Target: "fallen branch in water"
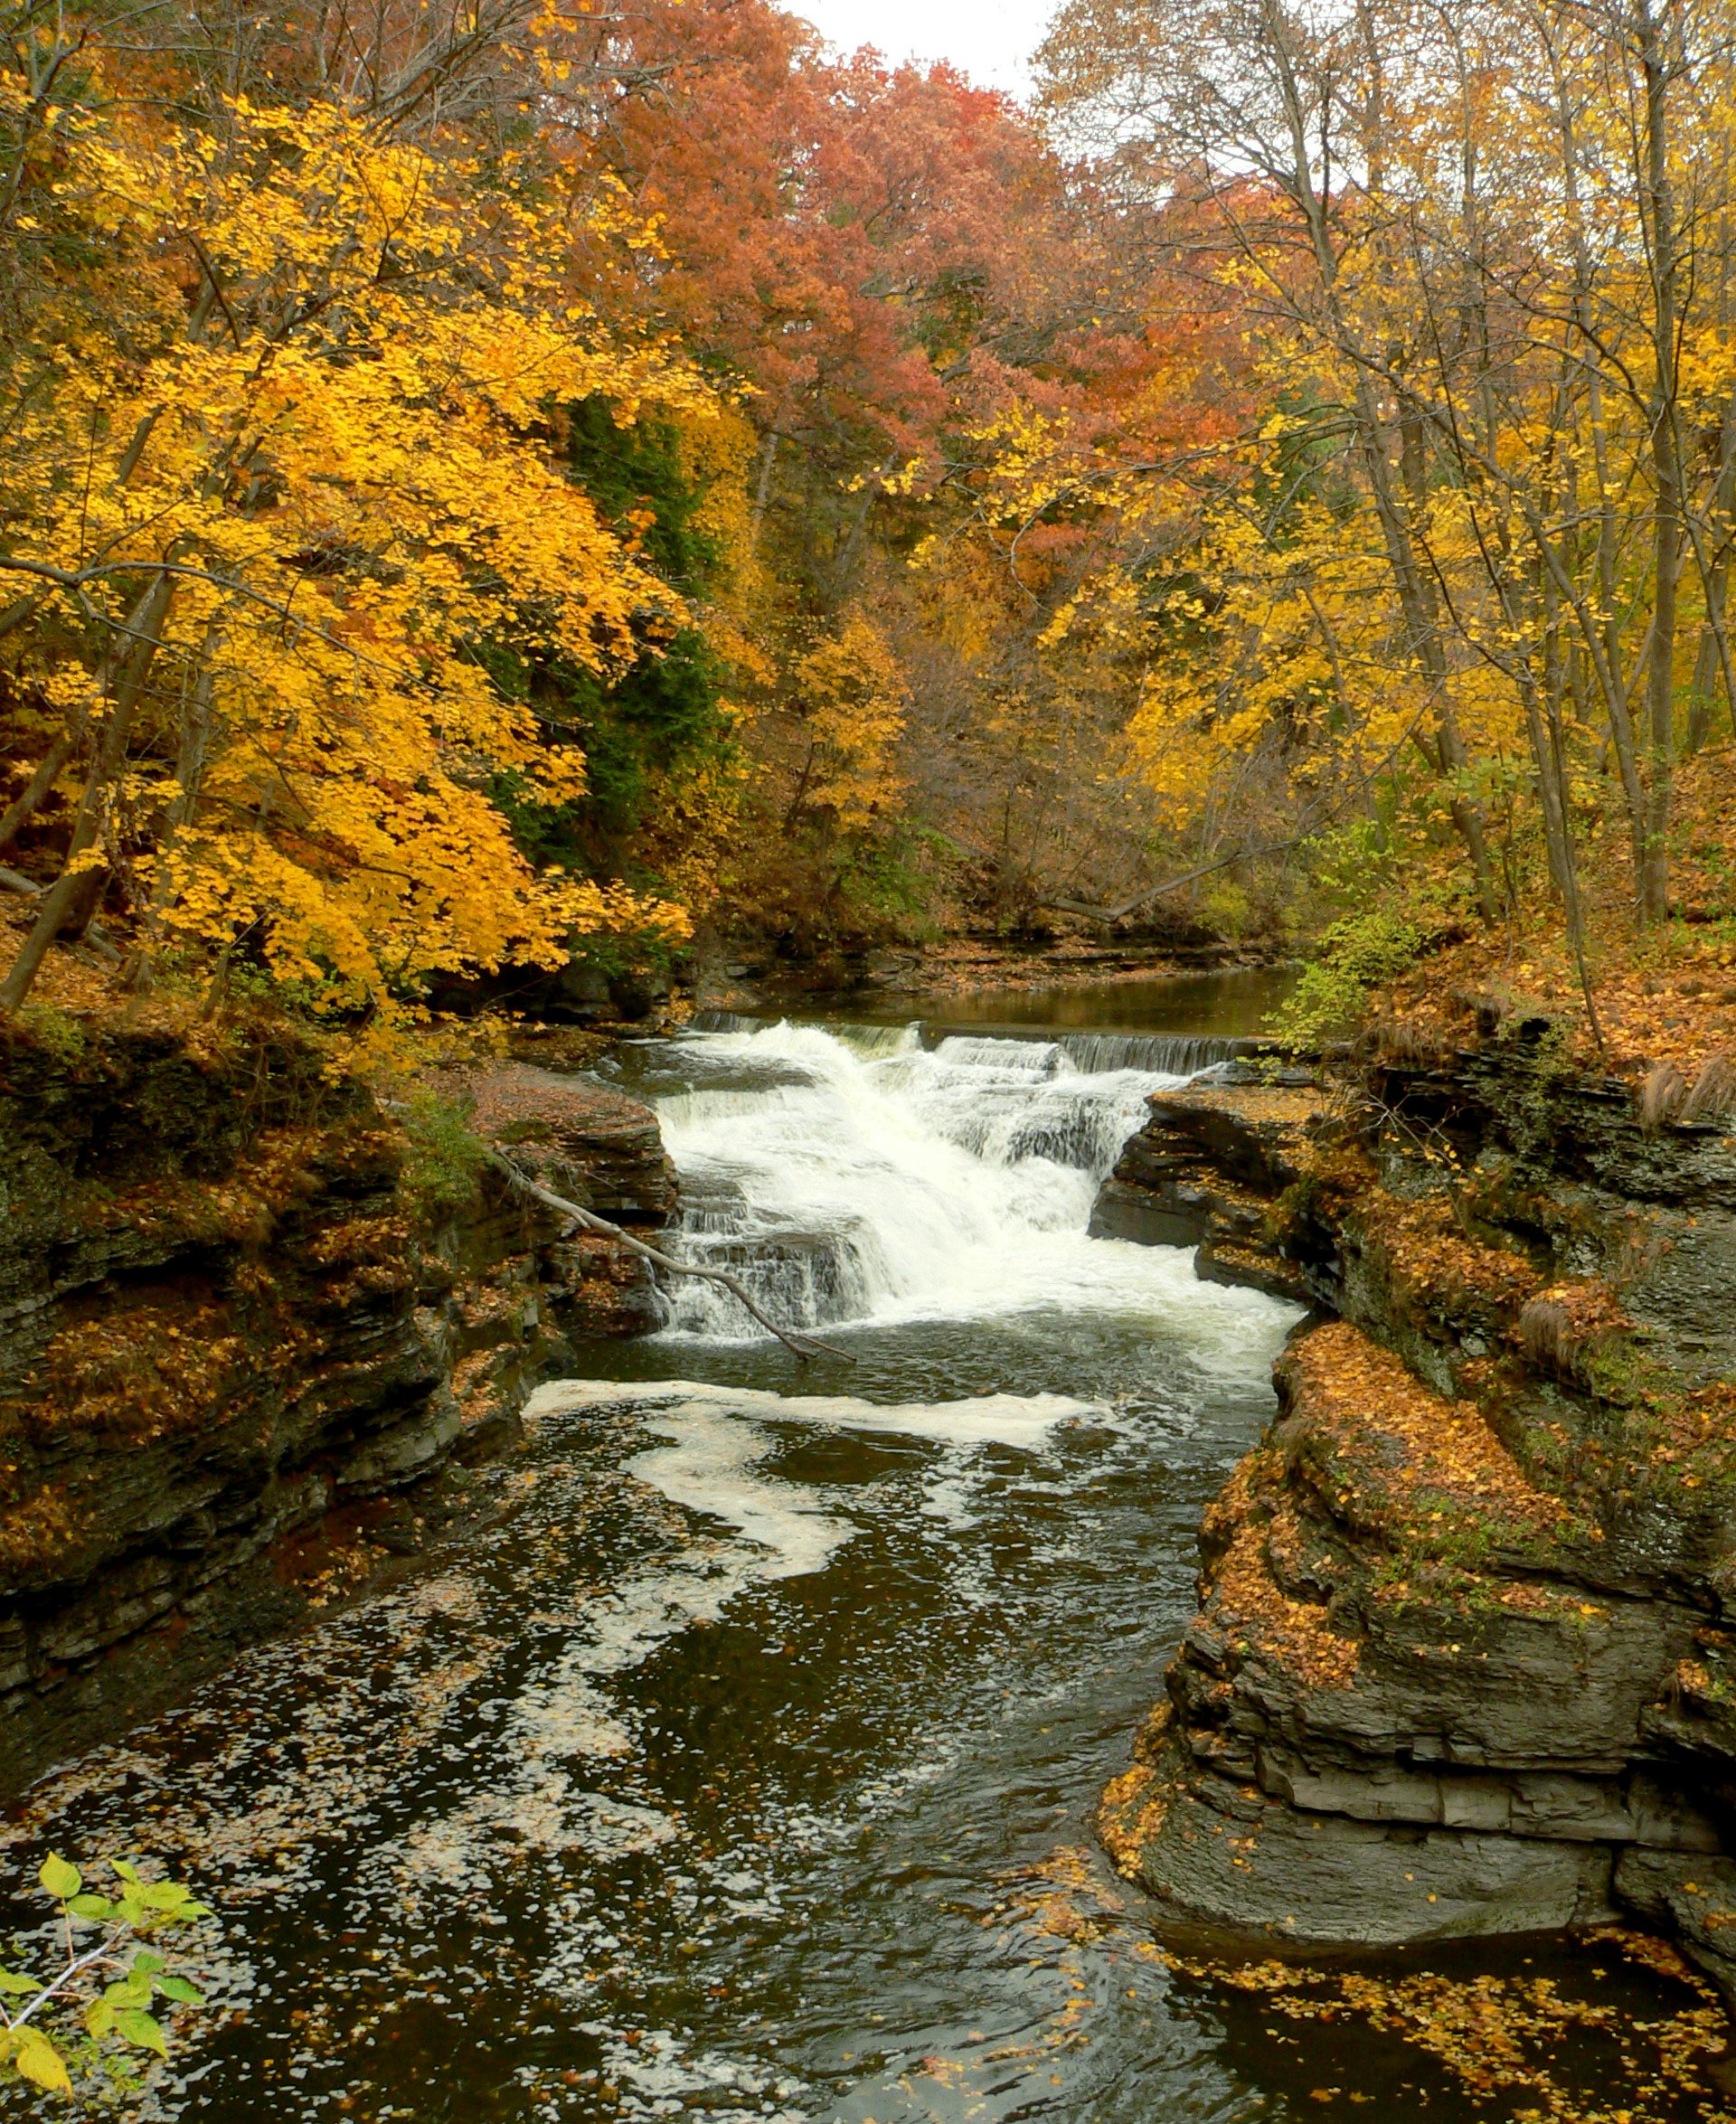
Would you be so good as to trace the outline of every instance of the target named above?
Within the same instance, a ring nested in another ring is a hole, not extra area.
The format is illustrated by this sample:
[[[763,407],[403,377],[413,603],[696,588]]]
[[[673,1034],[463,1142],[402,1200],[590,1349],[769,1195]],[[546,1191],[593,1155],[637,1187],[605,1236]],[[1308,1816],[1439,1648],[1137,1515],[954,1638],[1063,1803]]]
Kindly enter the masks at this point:
[[[671,1273],[713,1282],[728,1289],[757,1322],[787,1345],[802,1363],[820,1354],[854,1362],[847,1352],[780,1326],[769,1317],[738,1278],[724,1270],[684,1262],[630,1235],[622,1228],[542,1186],[497,1150],[486,1148],[487,1160],[508,1178],[513,1186],[569,1219],[569,1232],[576,1228],[610,1238],[641,1258]]]

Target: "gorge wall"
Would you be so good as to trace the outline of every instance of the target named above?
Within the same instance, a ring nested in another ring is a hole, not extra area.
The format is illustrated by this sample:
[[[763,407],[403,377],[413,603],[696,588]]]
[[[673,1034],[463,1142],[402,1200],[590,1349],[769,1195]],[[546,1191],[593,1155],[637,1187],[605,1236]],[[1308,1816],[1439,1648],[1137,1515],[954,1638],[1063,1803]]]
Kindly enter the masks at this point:
[[[562,1237],[560,1218],[507,1189],[440,1103],[394,1114],[354,1079],[331,1079],[317,1051],[278,1032],[235,1033],[203,1048],[189,1033],[81,1032],[47,1043],[11,1022],[0,1034],[0,1792],[177,1694],[241,1643],[287,1626],[490,1504],[470,1469],[512,1443],[524,1395],[574,1337],[637,1333],[655,1324],[658,1305],[642,1261],[612,1241]],[[443,1088],[464,1093],[472,1123],[553,1189],[620,1223],[656,1229],[674,1208],[674,1175],[647,1109],[572,1078],[507,1062]]]
[[[1368,1946],[1588,1924],[1625,1913],[1670,1933],[1736,1997],[1736,1137],[1717,1096],[1702,1095],[1699,1117],[1646,1126],[1632,1084],[1573,1065],[1546,1022],[1477,1020],[1467,1005],[1461,1045],[1427,1048],[1400,1037],[1339,1082],[1263,1081],[1253,1069],[1159,1096],[1098,1202],[1096,1230],[1197,1248],[1201,1273],[1295,1297],[1313,1307],[1278,1367],[1278,1416],[1205,1515],[1201,1610],[1168,1669],[1166,1691],[1103,1801],[1098,1828],[1113,1858],[1183,1927],[1241,1942]]]

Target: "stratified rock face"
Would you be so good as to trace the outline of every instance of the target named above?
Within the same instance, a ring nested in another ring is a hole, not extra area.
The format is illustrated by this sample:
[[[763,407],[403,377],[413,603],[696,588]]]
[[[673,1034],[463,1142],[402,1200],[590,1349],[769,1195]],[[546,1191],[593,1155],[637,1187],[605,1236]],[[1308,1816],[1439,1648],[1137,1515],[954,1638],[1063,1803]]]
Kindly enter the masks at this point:
[[[1150,1099],[1151,1120],[1129,1142],[1095,1203],[1090,1229],[1092,1236],[1129,1239],[1140,1243],[1194,1247],[1202,1278],[1250,1285],[1275,1295],[1300,1299],[1307,1296],[1300,1270],[1279,1253],[1272,1241],[1272,1204],[1302,1177],[1310,1130],[1325,1113],[1326,1095],[1307,1072],[1290,1072],[1285,1083],[1269,1083],[1252,1068],[1241,1067],[1223,1073],[1225,1081],[1185,1086]]]
[[[1104,1844],[1177,1921],[1221,1934],[1315,1945],[1374,1945],[1592,1923],[1625,1912],[1670,1930],[1736,1997],[1736,1142],[1718,1126],[1645,1131],[1626,1087],[1573,1075],[1533,1045],[1492,1043],[1421,1068],[1378,1068],[1340,1096],[1223,1084],[1163,1095],[1117,1173],[1128,1192],[1147,1174],[1156,1218],[1191,1217],[1203,1272],[1294,1291],[1316,1309],[1278,1365],[1279,1415],[1205,1517],[1201,1611],[1169,1668],[1166,1693],[1099,1817]]]
[[[521,1063],[505,1063],[467,1074],[460,1080],[476,1128],[560,1192],[562,1170],[571,1200],[622,1225],[664,1225],[675,1207],[675,1168],[665,1152],[656,1116],[643,1105],[590,1080]]]
[[[324,1078],[318,1055],[280,1037],[199,1056],[183,1038],[137,1034],[57,1055],[15,1034],[0,1048],[0,1789],[168,1696],[240,1643],[291,1622],[381,1555],[369,1534],[400,1547],[392,1494],[509,1444],[527,1388],[574,1337],[643,1332],[660,1314],[644,1264],[611,1241],[561,1238],[560,1223],[471,1161],[432,1166],[361,1086]],[[541,1139],[522,1153],[559,1187],[618,1222],[659,1226],[674,1204],[673,1177],[651,1114],[618,1093],[506,1065],[478,1085],[478,1112]]]

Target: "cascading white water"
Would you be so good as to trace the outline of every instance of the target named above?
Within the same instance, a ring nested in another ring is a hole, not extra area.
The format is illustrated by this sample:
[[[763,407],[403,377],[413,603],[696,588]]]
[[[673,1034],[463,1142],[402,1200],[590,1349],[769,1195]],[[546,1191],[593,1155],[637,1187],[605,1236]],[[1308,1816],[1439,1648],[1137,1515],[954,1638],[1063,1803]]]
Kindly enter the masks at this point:
[[[1120,1288],[1149,1303],[1151,1259],[1144,1251],[1085,1239],[1096,1188],[1142,1117],[1147,1093],[1181,1077],[1146,1069],[1084,1069],[1056,1042],[956,1035],[925,1050],[916,1029],[855,1028],[842,1034],[782,1024],[697,1036],[681,1044],[692,1088],[657,1101],[665,1139],[681,1174],[684,1208],[680,1246],[687,1259],[731,1268],[783,1319],[798,1326],[967,1317],[1078,1298],[1099,1308]],[[685,1279],[670,1292],[670,1331],[715,1339],[758,1335],[737,1301],[717,1287]]]

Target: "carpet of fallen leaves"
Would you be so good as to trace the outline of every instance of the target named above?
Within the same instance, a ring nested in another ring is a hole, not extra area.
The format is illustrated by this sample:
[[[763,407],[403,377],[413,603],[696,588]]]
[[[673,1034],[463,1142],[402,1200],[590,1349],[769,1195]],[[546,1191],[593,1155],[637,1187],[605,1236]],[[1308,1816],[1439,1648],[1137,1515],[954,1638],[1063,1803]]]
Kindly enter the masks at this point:
[[[24,1027],[57,1044],[57,1032],[173,1035],[193,1061],[222,1061],[231,1050],[237,1019],[257,1013],[270,1018],[271,1010],[231,997],[221,1012],[207,1009],[207,982],[177,977],[157,979],[135,989],[123,985],[124,968],[113,942],[105,953],[89,943],[51,945],[20,1015]],[[9,964],[27,934],[33,918],[33,902],[0,891],[0,968]],[[128,939],[117,930],[114,942],[124,946]]]
[[[646,1110],[639,1102],[599,1083],[518,1062],[496,1062],[488,1064],[429,1071],[424,1081],[469,1107],[472,1126],[480,1133],[496,1141],[552,1143],[610,1135],[636,1136],[648,1128]]]
[[[160,986],[130,994],[121,990],[118,967],[100,957],[90,947],[58,944],[50,947],[31,992],[25,1016],[54,1012],[82,1019],[121,1017],[130,1031],[174,1032],[185,1040],[193,1055],[221,1048],[222,1034],[216,1023],[203,1015],[200,997],[180,986]],[[9,964],[30,929],[34,903],[21,897],[0,892],[0,964]]]
[[[1303,1126],[1328,1109],[1331,1099],[1324,1089],[1255,1083],[1219,1086],[1205,1082],[1188,1085],[1184,1090],[1161,1092],[1152,1102],[1160,1113],[1172,1109],[1224,1112],[1256,1127],[1265,1124],[1286,1128]]]
[[[1736,1059],[1736,749],[1728,745],[1681,764],[1676,783],[1676,837],[1672,867],[1672,919],[1645,931],[1635,927],[1627,851],[1613,836],[1586,851],[1583,883],[1589,899],[1587,968],[1602,1044],[1593,1031],[1580,981],[1552,895],[1525,907],[1522,914],[1429,957],[1382,999],[1383,1035],[1446,1053],[1471,1043],[1470,1023],[1480,1007],[1505,1018],[1547,1017],[1563,1028],[1575,1056],[1624,1076],[1641,1077],[1658,1065],[1674,1064],[1691,1083],[1716,1058]]]
[[[1268,1552],[1268,1529],[1264,1520],[1250,1518],[1241,1524],[1212,1574],[1210,1595],[1203,1620],[1234,1639],[1241,1653],[1259,1653],[1312,1690],[1344,1689],[1354,1682],[1361,1651],[1357,1640],[1329,1628],[1326,1605],[1294,1600],[1277,1583]]]
[[[1611,1927],[1593,1936],[1595,1942],[1679,1987],[1684,2004],[1643,2019],[1618,2004],[1569,1996],[1555,1977],[1323,1968],[1285,1960],[1238,1965],[1155,1950],[1175,1973],[1229,1990],[1258,1996],[1267,2009],[1295,2022],[1328,2022],[1349,2017],[1419,2049],[1446,2069],[1476,2107],[1489,2107],[1522,2124],[1664,2124],[1692,2105],[1707,2124],[1736,2118],[1736,2104],[1723,2088],[1729,2021],[1717,1992],[1668,1945],[1639,1934]],[[1313,2091],[1323,2104],[1357,2092],[1333,2085]]]
[[[1408,1300],[1411,1308],[1463,1313],[1469,1307],[1495,1319],[1515,1312],[1536,1286],[1537,1275],[1532,1263],[1515,1251],[1467,1236],[1456,1219],[1454,1202],[1440,1194],[1409,1200],[1373,1188],[1359,1199],[1359,1222],[1370,1249],[1377,1254],[1396,1293]]]
[[[1702,932],[1672,925],[1649,939],[1638,939],[1626,924],[1610,923],[1590,965],[1592,989],[1603,1045],[1594,1038],[1574,964],[1562,936],[1544,926],[1528,932],[1523,948],[1505,949],[1500,932],[1479,936],[1429,957],[1423,968],[1389,992],[1382,1035],[1390,1042],[1397,1026],[1413,1042],[1446,1053],[1473,1043],[1472,1020],[1481,1007],[1506,1021],[1544,1016],[1565,1031],[1574,1059],[1637,1079],[1664,1062],[1675,1064],[1692,1082],[1714,1057],[1736,1057],[1736,953],[1721,929]]]
[[[1530,1483],[1473,1402],[1448,1401],[1420,1382],[1397,1355],[1377,1345],[1347,1322],[1335,1320],[1295,1343],[1281,1362],[1288,1402],[1292,1464],[1318,1485],[1336,1517],[1425,1552],[1448,1539],[1459,1525],[1474,1526],[1491,1538],[1516,1542],[1549,1536],[1567,1516],[1567,1506]]]

